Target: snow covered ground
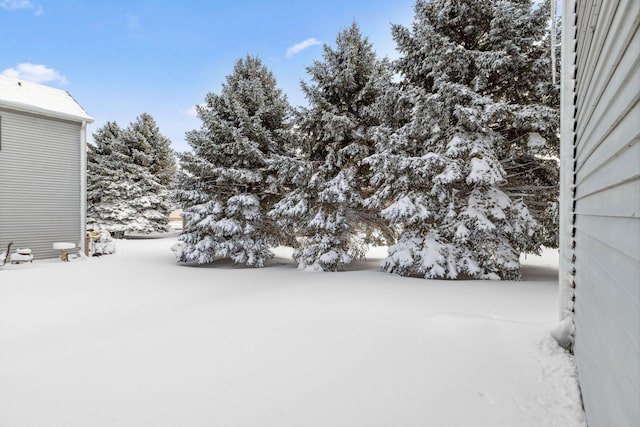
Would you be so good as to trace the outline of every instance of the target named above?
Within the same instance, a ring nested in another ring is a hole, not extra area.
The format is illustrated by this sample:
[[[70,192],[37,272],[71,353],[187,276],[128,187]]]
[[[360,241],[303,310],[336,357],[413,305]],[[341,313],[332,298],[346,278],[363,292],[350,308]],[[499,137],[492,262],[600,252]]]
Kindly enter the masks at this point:
[[[523,282],[440,281],[395,277],[376,269],[384,251],[373,250],[369,261],[357,263],[343,273],[325,273],[297,270],[285,248],[265,269],[238,268],[222,261],[206,267],[177,266],[169,249],[176,239],[118,241],[118,254],[64,263],[52,259],[27,265],[9,265],[0,270],[0,427],[42,426],[51,427],[118,426],[214,426],[585,426],[573,360],[549,338],[558,314],[557,252],[526,259]]]

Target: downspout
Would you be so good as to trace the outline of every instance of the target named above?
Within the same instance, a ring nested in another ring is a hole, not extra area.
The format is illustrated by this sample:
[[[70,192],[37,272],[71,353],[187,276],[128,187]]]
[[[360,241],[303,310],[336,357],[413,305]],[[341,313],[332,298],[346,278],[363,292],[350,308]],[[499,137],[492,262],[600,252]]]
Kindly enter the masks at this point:
[[[86,134],[87,122],[83,121],[81,126],[80,141],[80,171],[81,195],[80,212],[81,222],[80,226],[81,228],[80,237],[81,235],[80,244],[80,256],[85,256],[86,252],[86,234],[87,230],[86,225],[87,199],[87,185],[86,181],[87,167],[87,141]]]

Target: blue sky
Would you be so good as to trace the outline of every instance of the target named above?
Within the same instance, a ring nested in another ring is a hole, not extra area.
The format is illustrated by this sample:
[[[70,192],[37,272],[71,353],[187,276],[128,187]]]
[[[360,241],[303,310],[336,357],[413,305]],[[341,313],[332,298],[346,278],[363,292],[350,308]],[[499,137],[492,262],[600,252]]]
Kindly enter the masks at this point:
[[[306,102],[299,88],[299,81],[308,77],[304,68],[322,56],[322,42],[334,46],[336,34],[356,20],[380,56],[396,57],[395,45],[390,32],[391,23],[410,25],[412,21],[414,0],[329,0],[319,1],[184,1],[0,0],[0,73],[68,90],[96,121],[89,128],[89,135],[109,120],[114,120],[124,127],[144,111],[155,118],[163,134],[171,139],[176,150],[185,152],[184,132],[201,127],[193,106],[201,103],[208,92],[218,93],[226,75],[231,73],[234,62],[247,54],[259,56],[273,72],[292,105],[302,105]]]

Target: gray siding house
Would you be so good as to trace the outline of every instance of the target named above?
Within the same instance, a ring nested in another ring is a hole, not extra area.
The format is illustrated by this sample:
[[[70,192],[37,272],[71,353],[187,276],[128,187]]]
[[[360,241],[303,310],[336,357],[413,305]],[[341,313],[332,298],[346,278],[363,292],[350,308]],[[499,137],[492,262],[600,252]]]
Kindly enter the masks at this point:
[[[573,320],[573,346],[588,424],[592,427],[640,427],[640,103],[640,0],[569,0],[563,2],[563,25],[561,151],[561,208],[560,275],[562,316]]]
[[[51,258],[59,255],[59,251],[52,249],[53,242],[71,242],[84,249],[86,199],[85,177],[86,163],[86,124],[94,121],[66,91],[0,75],[0,252],[4,251],[9,241],[14,241],[14,247],[31,248],[35,259]]]

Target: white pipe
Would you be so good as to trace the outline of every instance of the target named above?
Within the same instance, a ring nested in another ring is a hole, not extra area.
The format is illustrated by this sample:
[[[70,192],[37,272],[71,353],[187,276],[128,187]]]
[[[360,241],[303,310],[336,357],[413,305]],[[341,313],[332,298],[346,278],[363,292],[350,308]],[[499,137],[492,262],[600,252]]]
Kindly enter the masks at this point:
[[[559,249],[560,253],[559,268],[559,290],[560,296],[559,307],[561,320],[572,314],[570,306],[573,295],[572,259],[573,251],[571,245],[572,237],[573,197],[572,192],[574,171],[573,170],[574,119],[575,65],[575,29],[574,20],[575,0],[563,0],[562,20],[561,92],[560,105],[561,118],[560,125],[560,193],[559,228]]]
[[[81,230],[80,237],[81,235],[80,246],[80,255],[84,256],[86,248],[86,223],[87,201],[87,184],[86,180],[87,170],[87,141],[86,134],[87,122],[83,121],[81,126],[80,137],[80,174],[81,196],[80,210],[81,220]]]

